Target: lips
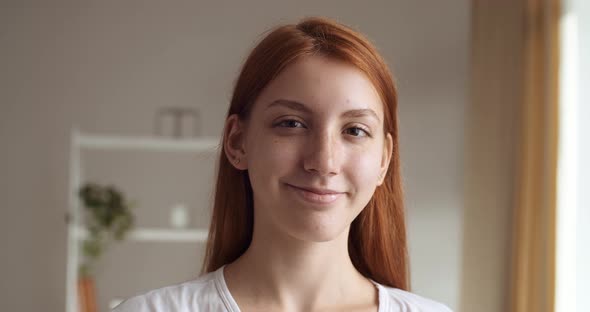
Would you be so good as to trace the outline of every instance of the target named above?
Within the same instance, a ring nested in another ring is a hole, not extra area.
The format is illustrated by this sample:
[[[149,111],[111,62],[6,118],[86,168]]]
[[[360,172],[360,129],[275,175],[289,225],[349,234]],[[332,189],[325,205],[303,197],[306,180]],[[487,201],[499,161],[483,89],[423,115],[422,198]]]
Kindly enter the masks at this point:
[[[310,203],[322,205],[331,204],[344,195],[344,193],[328,189],[320,189],[316,188],[295,186],[290,184],[285,184],[304,200]]]

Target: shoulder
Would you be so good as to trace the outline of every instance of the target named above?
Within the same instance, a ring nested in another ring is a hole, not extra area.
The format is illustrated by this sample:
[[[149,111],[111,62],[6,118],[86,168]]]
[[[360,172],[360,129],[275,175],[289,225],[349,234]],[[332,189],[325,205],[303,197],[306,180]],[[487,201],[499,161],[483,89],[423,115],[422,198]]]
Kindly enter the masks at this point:
[[[194,280],[178,284],[155,289],[132,297],[125,300],[112,310],[114,312],[146,312],[169,311],[198,311],[202,309],[207,311],[212,308],[217,310],[221,303],[218,299],[215,277],[215,272],[211,272],[203,275]]]
[[[452,310],[445,305],[436,301],[422,297],[416,294],[403,290],[382,285],[379,285],[390,306],[390,310],[394,311],[394,307],[399,307],[401,312],[452,312]]]

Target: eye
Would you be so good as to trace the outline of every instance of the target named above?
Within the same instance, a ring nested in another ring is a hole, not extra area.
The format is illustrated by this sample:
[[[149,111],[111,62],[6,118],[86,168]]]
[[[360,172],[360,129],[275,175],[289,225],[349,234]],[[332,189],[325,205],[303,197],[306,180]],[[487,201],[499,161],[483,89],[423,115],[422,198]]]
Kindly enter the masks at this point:
[[[300,122],[296,120],[292,119],[286,119],[275,124],[275,126],[289,128],[305,128],[305,126]]]
[[[351,135],[355,137],[368,137],[370,136],[368,132],[368,131],[365,130],[359,127],[352,127],[345,129],[344,133],[347,134]]]

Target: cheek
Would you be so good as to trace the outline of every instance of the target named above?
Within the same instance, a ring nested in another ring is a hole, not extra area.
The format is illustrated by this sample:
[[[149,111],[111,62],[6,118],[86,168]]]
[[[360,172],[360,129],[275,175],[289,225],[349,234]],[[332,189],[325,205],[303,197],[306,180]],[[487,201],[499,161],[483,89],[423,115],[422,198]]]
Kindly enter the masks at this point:
[[[261,134],[252,140],[248,152],[248,161],[250,173],[260,177],[260,175],[269,176],[274,175],[279,176],[291,171],[296,167],[298,159],[298,153],[299,149],[296,140],[288,140]]]
[[[369,186],[372,188],[376,185],[379,179],[381,160],[381,153],[376,149],[372,151],[366,151],[359,153],[354,153],[349,159],[348,165],[351,178],[359,188],[365,188]]]

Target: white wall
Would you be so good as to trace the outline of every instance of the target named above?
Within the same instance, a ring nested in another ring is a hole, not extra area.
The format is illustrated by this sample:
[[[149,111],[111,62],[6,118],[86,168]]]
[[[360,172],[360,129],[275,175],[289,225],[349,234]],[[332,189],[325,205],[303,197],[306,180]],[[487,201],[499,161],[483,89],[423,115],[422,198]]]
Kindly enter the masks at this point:
[[[124,134],[151,134],[155,109],[168,105],[197,106],[204,114],[203,128],[206,135],[219,135],[235,77],[246,54],[263,31],[279,22],[294,21],[305,15],[324,15],[336,18],[362,31],[374,41],[393,69],[399,84],[402,159],[407,197],[413,287],[416,292],[443,302],[455,309],[459,306],[462,255],[463,157],[468,61],[469,5],[467,0],[440,1],[404,0],[364,3],[356,1],[289,2],[267,1],[232,2],[178,1],[105,1],[83,2],[63,1],[2,2],[0,10],[0,192],[2,199],[0,277],[0,309],[8,311],[59,311],[64,310],[66,237],[64,220],[67,204],[67,175],[69,130],[75,124],[85,131]]]

